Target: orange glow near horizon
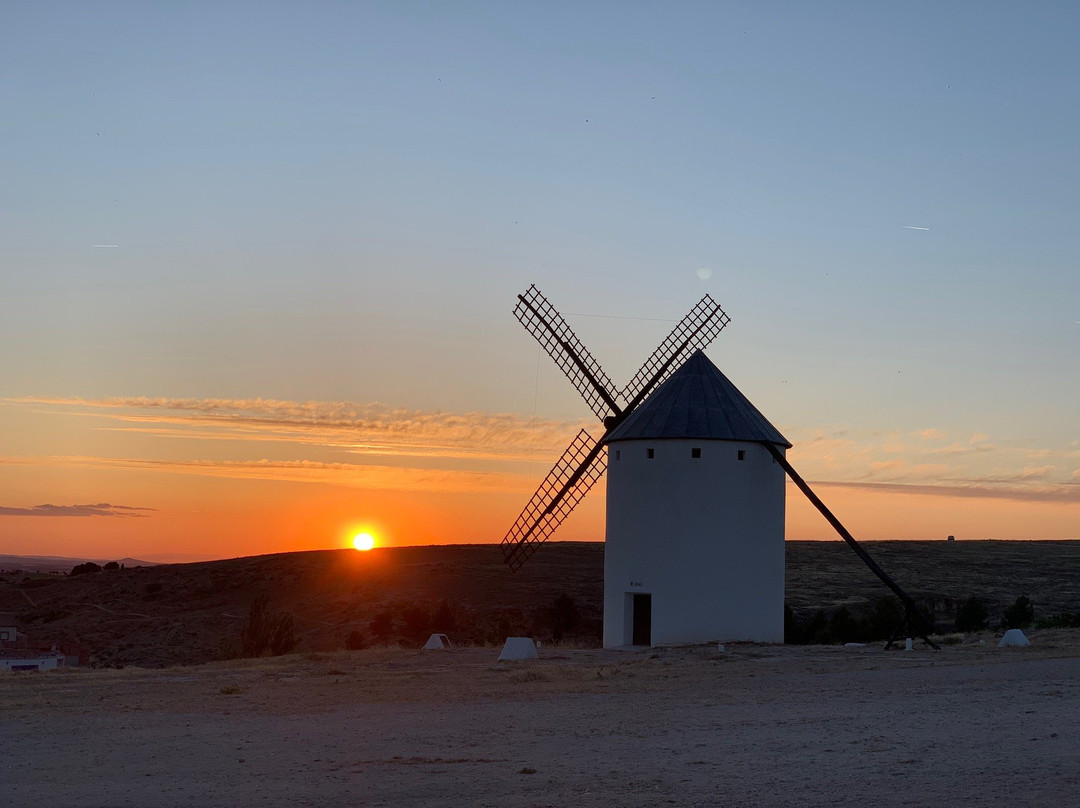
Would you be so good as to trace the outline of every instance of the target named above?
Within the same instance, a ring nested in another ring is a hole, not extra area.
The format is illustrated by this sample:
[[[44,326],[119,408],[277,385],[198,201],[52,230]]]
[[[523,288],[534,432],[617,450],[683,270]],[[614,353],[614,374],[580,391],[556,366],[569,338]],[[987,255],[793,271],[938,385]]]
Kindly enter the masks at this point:
[[[378,547],[499,543],[564,443],[567,425],[557,422],[531,423],[517,417],[388,411],[374,404],[342,419],[340,405],[291,402],[152,402],[28,403],[2,399],[12,435],[40,435],[37,452],[0,456],[0,553],[102,560],[190,561],[332,548],[353,550],[357,534],[369,533]],[[909,539],[1080,539],[1080,445],[1039,451],[992,445],[983,435],[952,437],[930,431],[891,438],[809,436],[794,462],[834,513],[858,540]],[[606,485],[602,480],[559,529],[556,541],[603,541]],[[788,484],[786,531],[789,540],[838,540],[834,530],[792,485]],[[893,457],[886,464],[867,463],[866,457]],[[148,429],[168,431],[169,442]]]
[[[151,561],[185,561],[336,548],[354,550],[357,534],[369,533],[380,547],[499,542],[526,499],[517,491],[495,494],[434,494],[426,492],[358,492],[354,489],[242,480],[203,481],[187,477],[156,503],[159,507],[146,518],[6,517],[12,540],[0,552],[112,560],[127,557]],[[819,494],[858,540],[907,539],[943,539],[951,533],[959,539],[1077,539],[1076,511],[1073,503],[1044,503],[934,496],[819,486]],[[554,538],[558,541],[603,541],[605,492],[601,483],[568,519]],[[797,491],[789,488],[787,502],[787,539],[839,541],[831,527]],[[104,502],[101,492],[88,487],[78,493],[78,502]],[[372,516],[362,521],[354,519],[359,507]],[[123,479],[135,491],[138,479]],[[132,503],[150,499],[135,495]]]

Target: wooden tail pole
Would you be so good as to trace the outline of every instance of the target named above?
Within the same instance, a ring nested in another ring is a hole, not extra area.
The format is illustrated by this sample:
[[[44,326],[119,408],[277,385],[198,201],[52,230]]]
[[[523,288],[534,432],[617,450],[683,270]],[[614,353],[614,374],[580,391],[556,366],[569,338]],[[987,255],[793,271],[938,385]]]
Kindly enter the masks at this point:
[[[905,623],[916,629],[924,641],[933,648],[939,650],[939,646],[929,639],[929,635],[933,630],[931,625],[912,598],[886,573],[880,567],[819,498],[789,463],[781,451],[773,443],[763,443],[776,461],[793,481],[869,568],[901,601],[905,608]],[[889,646],[895,640],[895,636],[889,642]]]

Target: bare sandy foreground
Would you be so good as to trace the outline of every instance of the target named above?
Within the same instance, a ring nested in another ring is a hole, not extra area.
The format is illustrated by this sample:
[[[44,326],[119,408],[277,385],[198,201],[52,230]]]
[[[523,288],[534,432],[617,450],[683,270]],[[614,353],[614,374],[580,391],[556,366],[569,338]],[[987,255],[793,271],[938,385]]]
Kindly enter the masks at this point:
[[[998,649],[991,633],[942,650],[884,651],[879,647],[784,647],[741,645],[615,652],[543,648],[538,662],[497,663],[498,648],[440,651],[372,650],[217,663],[197,667],[0,674],[0,804],[7,806],[509,806],[874,805],[1056,806],[1080,803],[1080,631],[1035,631],[1031,648]]]

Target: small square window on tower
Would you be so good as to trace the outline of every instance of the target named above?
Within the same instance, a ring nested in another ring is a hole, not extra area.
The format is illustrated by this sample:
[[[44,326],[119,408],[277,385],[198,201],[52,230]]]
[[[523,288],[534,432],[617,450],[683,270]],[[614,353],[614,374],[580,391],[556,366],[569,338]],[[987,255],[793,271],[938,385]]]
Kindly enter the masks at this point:
[[[745,450],[738,450],[738,460],[741,461],[745,460]]]
[[[701,449],[698,447],[692,447],[691,450],[691,457],[696,459],[701,457]]]
[[[655,455],[654,450],[655,449],[649,448],[647,450],[647,458],[650,459],[654,459]]]

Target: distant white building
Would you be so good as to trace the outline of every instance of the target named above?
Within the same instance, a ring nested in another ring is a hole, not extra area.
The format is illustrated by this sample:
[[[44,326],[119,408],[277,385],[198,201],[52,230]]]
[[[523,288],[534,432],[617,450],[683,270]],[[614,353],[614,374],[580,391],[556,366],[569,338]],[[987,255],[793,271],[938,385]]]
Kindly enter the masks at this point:
[[[726,641],[782,642],[785,556],[785,472],[762,443],[772,443],[783,451],[792,446],[699,350],[606,438],[608,450],[607,520],[605,556],[604,647]]]
[[[5,614],[0,614],[0,649],[7,643],[13,643],[18,639],[19,635],[17,629],[16,622],[12,616]]]
[[[21,671],[35,671],[55,669],[64,666],[65,660],[65,655],[59,651],[43,652],[26,649],[0,649],[0,670]]]

